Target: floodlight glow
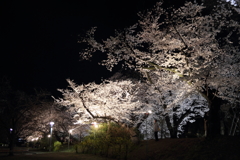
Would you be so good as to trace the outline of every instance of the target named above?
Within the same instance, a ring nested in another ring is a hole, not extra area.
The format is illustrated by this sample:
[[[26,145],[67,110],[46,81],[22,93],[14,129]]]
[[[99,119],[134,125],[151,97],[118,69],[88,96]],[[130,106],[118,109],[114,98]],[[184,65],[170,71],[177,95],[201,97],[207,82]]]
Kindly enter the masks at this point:
[[[93,122],[92,124],[93,124],[95,128],[98,128],[98,126],[97,122]]]
[[[98,126],[97,122],[93,122],[92,124],[93,124],[95,128],[98,128]]]

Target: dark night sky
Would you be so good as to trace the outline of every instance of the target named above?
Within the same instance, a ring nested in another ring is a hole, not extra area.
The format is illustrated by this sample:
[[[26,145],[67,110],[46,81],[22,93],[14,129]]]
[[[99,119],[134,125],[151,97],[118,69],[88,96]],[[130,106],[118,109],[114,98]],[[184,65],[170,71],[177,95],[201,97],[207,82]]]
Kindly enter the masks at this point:
[[[99,81],[101,77],[106,78],[109,74],[104,67],[98,66],[96,61],[91,62],[79,62],[79,52],[81,49],[81,45],[77,43],[78,35],[83,33],[92,26],[100,26],[100,35],[107,35],[116,28],[121,28],[136,23],[136,13],[143,8],[147,8],[156,2],[156,0],[142,0],[118,0],[114,1],[110,0],[98,0],[74,1],[68,0],[48,1],[35,1],[3,0],[0,2],[1,16],[1,56],[0,60],[1,74],[10,77],[13,86],[20,90],[31,91],[34,87],[46,89],[54,93],[57,88],[67,88],[66,78],[74,79],[79,84],[91,81]]]

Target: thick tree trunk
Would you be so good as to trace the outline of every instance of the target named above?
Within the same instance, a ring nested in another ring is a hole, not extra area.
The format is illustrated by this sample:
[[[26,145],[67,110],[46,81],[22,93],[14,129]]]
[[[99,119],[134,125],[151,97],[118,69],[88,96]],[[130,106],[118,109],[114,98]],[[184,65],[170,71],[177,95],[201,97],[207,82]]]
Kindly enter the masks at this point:
[[[220,110],[220,106],[223,102],[223,100],[219,98],[215,97],[214,96],[211,91],[211,93],[208,93],[208,99],[209,109],[210,109],[206,117],[207,123],[207,137],[209,138],[213,138],[221,134],[221,127]]]
[[[178,128],[180,124],[186,116],[190,113],[192,112],[190,110],[183,114],[178,118],[175,113],[178,108],[176,107],[174,108],[173,109],[173,113],[174,111],[173,118],[173,124],[171,124],[169,116],[166,116],[165,119],[167,124],[168,130],[169,128],[171,138],[176,138],[178,137],[177,133],[178,135]]]
[[[170,137],[173,138],[177,138],[177,126],[173,125],[173,127],[170,121],[170,117],[169,116],[165,116],[165,120],[169,131],[170,133]]]
[[[219,117],[220,106],[218,106],[218,103],[212,103],[212,106],[211,104],[207,119],[207,137],[212,138],[217,136],[220,135],[220,115]]]

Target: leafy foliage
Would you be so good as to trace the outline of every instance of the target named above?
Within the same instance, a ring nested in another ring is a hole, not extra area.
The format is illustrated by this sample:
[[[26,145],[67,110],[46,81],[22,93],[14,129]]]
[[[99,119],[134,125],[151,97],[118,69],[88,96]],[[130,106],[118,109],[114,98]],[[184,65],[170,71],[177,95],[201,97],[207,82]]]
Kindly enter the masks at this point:
[[[84,138],[84,141],[79,144],[79,150],[84,153],[93,153],[103,155],[108,157],[117,158],[125,158],[127,157],[129,152],[133,149],[134,145],[133,141],[131,139],[131,129],[121,126],[115,123],[104,123],[106,124],[102,124],[97,128],[93,127],[90,131],[90,134]]]
[[[54,151],[59,151],[62,145],[62,143],[58,141],[55,141],[54,144]]]

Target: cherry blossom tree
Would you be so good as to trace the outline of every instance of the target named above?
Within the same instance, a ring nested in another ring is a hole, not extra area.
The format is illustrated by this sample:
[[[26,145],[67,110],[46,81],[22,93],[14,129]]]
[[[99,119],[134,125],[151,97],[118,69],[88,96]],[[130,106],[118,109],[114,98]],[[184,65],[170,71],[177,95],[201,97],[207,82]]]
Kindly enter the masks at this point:
[[[46,129],[47,124],[41,123],[49,117],[43,114],[46,109],[50,104],[48,100],[46,100],[46,96],[50,97],[50,95],[45,92],[36,92],[36,94],[31,96],[23,92],[14,90],[11,86],[9,81],[5,79],[1,79],[0,84],[0,106],[1,104],[0,113],[0,128],[4,131],[8,138],[9,146],[9,154],[13,156],[13,150],[15,146],[16,139],[19,137],[27,137],[31,135],[36,134],[36,132],[39,132],[45,128]],[[51,99],[52,103],[53,105],[53,101]]]
[[[225,3],[215,6],[210,14],[203,14],[204,6],[191,3],[187,3],[183,6],[177,9],[172,9],[171,12],[167,12],[161,6],[162,3],[157,3],[155,7],[144,14],[139,13],[140,19],[138,23],[120,32],[116,30],[116,34],[101,42],[95,41],[94,34],[97,28],[92,28],[81,42],[86,43],[90,46],[80,53],[82,59],[88,59],[93,56],[96,51],[106,52],[107,58],[100,63],[105,66],[111,71],[115,65],[122,64],[123,68],[132,69],[137,71],[147,77],[148,72],[154,72],[156,77],[161,77],[161,72],[165,72],[176,75],[183,82],[189,85],[201,94],[207,101],[210,109],[208,115],[208,135],[214,135],[220,133],[220,121],[218,115],[220,105],[224,100],[233,101],[239,101],[238,96],[240,88],[239,87],[239,68],[240,64],[239,43],[240,26],[238,21],[234,20],[233,14],[235,10],[232,6]]]
[[[59,107],[57,108],[66,110],[73,118],[73,123],[80,120],[86,123],[90,123],[93,121],[101,121],[106,120],[113,121],[117,123],[122,123],[127,124],[133,126],[133,121],[132,116],[133,112],[142,112],[142,109],[138,109],[141,104],[138,100],[135,95],[138,91],[139,88],[138,85],[129,80],[121,81],[105,81],[101,84],[91,83],[84,85],[77,85],[72,81],[68,79],[69,88],[64,90],[63,89],[59,89],[60,92],[62,92],[63,98],[54,99],[56,103]],[[137,107],[138,111],[135,111]]]
[[[28,123],[25,123],[23,127],[23,131],[21,134],[23,137],[27,137],[27,139],[39,138],[43,138],[47,139],[47,137],[50,133],[50,122],[54,122],[53,129],[53,134],[58,141],[61,141],[61,137],[67,136],[68,134],[69,129],[72,128],[73,124],[71,121],[72,119],[70,115],[63,111],[60,111],[56,109],[52,98],[46,101],[40,100],[37,104],[33,104],[36,108],[34,111],[34,116],[30,119]]]
[[[193,123],[196,117],[204,117],[205,114],[209,109],[207,105],[207,101],[195,90],[189,85],[175,78],[167,73],[161,72],[161,77],[156,78],[152,78],[147,81],[149,84],[145,87],[147,88],[141,96],[143,98],[139,98],[143,105],[149,106],[152,110],[152,114],[146,119],[141,123],[140,130],[145,132],[146,128],[152,128],[153,124],[152,125],[153,119],[158,120],[161,124],[162,131],[160,136],[164,137],[163,133],[166,132],[170,135],[165,137],[170,137],[175,138],[179,135],[184,132],[183,126],[185,126],[188,122]],[[153,72],[148,73],[148,77],[156,77]],[[150,126],[147,127],[145,126],[149,123]],[[147,135],[151,136],[150,131]],[[142,85],[147,85],[143,83]]]
[[[59,90],[63,93],[63,98],[55,99],[56,104],[62,109],[66,110],[73,118],[72,123],[80,121],[87,123],[98,120],[99,121],[110,120],[124,124],[130,127],[135,127],[144,132],[146,127],[148,128],[149,135],[150,135],[153,118],[158,119],[164,118],[166,122],[166,130],[170,131],[171,137],[176,137],[179,132],[183,130],[182,126],[186,125],[187,120],[188,121],[194,122],[194,117],[199,116],[203,117],[204,113],[208,111],[208,108],[204,99],[190,87],[184,83],[175,79],[171,78],[166,74],[167,77],[161,79],[151,85],[147,83],[134,80],[120,80],[124,78],[116,74],[108,80],[100,84],[92,83],[85,85],[78,85],[68,79],[69,88],[64,90]],[[149,110],[153,112],[150,116],[146,116]],[[189,91],[185,91],[187,87]],[[170,83],[173,88],[170,88]]]

